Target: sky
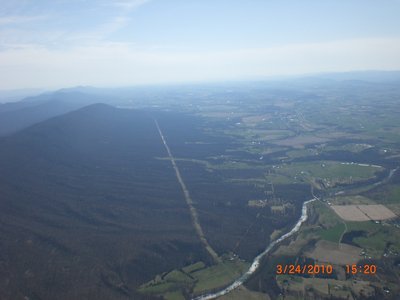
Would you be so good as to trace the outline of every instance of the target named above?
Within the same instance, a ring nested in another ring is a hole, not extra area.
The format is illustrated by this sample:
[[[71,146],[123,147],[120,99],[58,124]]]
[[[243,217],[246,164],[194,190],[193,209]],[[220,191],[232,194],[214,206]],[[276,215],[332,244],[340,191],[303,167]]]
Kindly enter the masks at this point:
[[[400,70],[400,0],[158,0],[0,0],[0,89],[45,88],[58,88],[82,85],[109,87],[148,84],[260,79],[281,76],[333,72],[372,70]]]

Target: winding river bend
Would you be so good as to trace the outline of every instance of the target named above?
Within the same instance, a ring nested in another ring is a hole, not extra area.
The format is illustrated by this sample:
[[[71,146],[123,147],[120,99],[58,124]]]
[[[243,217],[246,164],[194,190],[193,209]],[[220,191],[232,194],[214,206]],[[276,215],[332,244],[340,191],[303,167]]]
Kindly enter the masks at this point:
[[[222,290],[214,293],[206,294],[195,298],[192,300],[205,300],[214,299],[229,293],[241,285],[259,268],[262,258],[268,254],[273,248],[275,246],[295,233],[298,232],[302,224],[306,221],[308,217],[307,210],[307,205],[314,201],[318,199],[316,198],[303,202],[301,217],[292,229],[291,231],[283,235],[279,238],[271,242],[265,250],[256,257],[247,272],[242,275],[237,279],[230,285]]]

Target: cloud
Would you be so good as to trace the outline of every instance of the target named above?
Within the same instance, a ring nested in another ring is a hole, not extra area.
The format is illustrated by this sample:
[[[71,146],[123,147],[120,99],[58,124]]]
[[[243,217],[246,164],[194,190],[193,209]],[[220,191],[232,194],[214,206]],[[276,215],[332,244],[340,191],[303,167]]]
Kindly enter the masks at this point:
[[[0,25],[4,25],[15,24],[26,23],[41,20],[47,19],[49,17],[44,15],[32,16],[22,16],[14,15],[16,16],[12,16],[0,17]]]
[[[106,40],[114,33],[128,25],[131,19],[130,13],[152,0],[117,0],[115,1],[94,1],[93,5],[88,2],[80,11],[79,17],[75,17],[70,11],[58,11],[50,6],[51,13],[31,16],[15,15],[9,14],[0,18],[0,51],[9,48],[25,47],[26,44],[37,44],[38,47],[43,46],[50,48],[59,47],[64,47],[68,49],[77,45],[97,43]],[[23,9],[27,10],[31,9],[29,5],[25,4],[25,7],[22,3],[20,7],[12,7],[11,11],[16,12]],[[93,11],[102,12],[102,17],[91,19]],[[59,0],[52,3],[57,7],[57,4],[67,3],[72,1]],[[42,21],[45,20],[49,22],[40,24],[30,24],[33,22]],[[75,21],[73,26],[68,26],[62,25],[71,23],[71,19]],[[82,24],[86,24],[78,27],[74,24]],[[86,23],[86,19],[91,21]],[[26,26],[19,26],[22,24]]]
[[[130,18],[126,16],[122,15],[117,15],[106,22],[88,30],[80,30],[82,31],[66,34],[62,40],[67,48],[74,47],[74,45],[90,45],[98,43],[105,40],[108,36],[121,29],[125,27],[129,22]]]
[[[99,32],[101,32],[103,36],[104,35],[110,34],[126,26],[129,22],[129,18],[125,16],[121,15],[114,17],[110,22],[109,22],[101,26]]]
[[[375,69],[376,70],[400,70],[400,39],[360,39],[344,40],[321,43],[291,44],[278,47],[199,52],[193,51],[164,51],[135,48],[132,44],[102,42],[89,46],[76,47],[70,50],[54,51],[41,47],[33,46],[14,50],[0,52],[0,88],[28,88],[37,87],[52,88],[79,85],[117,86],[151,83],[158,83],[260,78],[265,76],[290,75],[319,72],[346,71]]]
[[[90,44],[94,43],[99,42],[106,39],[110,35],[127,26],[131,18],[129,15],[130,12],[151,1],[152,0],[119,0],[117,1],[107,2],[103,5],[115,7],[119,9],[118,13],[116,14],[107,21],[91,29],[87,30],[82,30],[78,32],[68,35],[65,40],[76,43],[77,42],[86,44]]]
[[[151,1],[149,0],[117,0],[119,1],[115,1],[111,2],[111,5],[128,10],[130,10],[138,7]]]
[[[112,33],[124,27],[129,23],[130,17],[128,16],[131,11],[151,1],[152,0],[117,0],[119,1],[114,1],[108,4],[122,9],[122,12],[115,17],[109,22],[100,27],[99,33],[100,31],[105,35]]]

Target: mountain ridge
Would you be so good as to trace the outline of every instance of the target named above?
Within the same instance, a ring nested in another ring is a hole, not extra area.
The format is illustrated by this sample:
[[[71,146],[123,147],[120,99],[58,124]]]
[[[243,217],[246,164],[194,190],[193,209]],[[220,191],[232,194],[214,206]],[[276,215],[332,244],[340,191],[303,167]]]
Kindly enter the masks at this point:
[[[208,260],[191,224],[190,215],[169,161],[156,159],[166,155],[153,120],[145,111],[119,109],[105,104],[94,104],[44,121],[0,139],[0,213],[2,237],[0,248],[9,250],[4,255],[9,264],[0,270],[0,278],[12,278],[13,286],[4,287],[4,280],[0,285],[0,298],[9,298],[13,295],[51,299],[77,299],[81,298],[104,299],[139,299],[143,298],[135,291],[140,284],[149,280],[157,274],[195,261]],[[26,280],[26,272],[36,275]],[[51,278],[58,278],[57,285],[53,285]]]

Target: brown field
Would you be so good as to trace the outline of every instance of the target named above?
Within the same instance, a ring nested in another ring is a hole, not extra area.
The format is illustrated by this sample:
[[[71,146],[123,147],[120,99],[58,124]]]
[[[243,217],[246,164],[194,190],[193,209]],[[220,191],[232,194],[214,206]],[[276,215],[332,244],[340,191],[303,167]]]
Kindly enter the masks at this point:
[[[323,240],[319,240],[316,246],[312,251],[305,253],[308,257],[316,259],[320,262],[324,262],[338,265],[353,264],[357,263],[360,259],[360,253],[362,249],[357,247],[345,244],[339,244]]]
[[[251,207],[265,207],[267,205],[267,201],[265,200],[249,200],[248,202],[248,206]]]
[[[255,300],[270,300],[270,297],[266,294],[248,290],[248,289],[243,286],[238,287],[238,288],[226,295],[218,298],[220,300],[240,300],[244,299]]]
[[[214,118],[234,118],[241,117],[245,115],[247,115],[243,113],[230,111],[232,108],[228,108],[230,109],[227,111],[218,111],[202,112],[201,115],[204,116]]]
[[[368,221],[371,219],[362,212],[362,211],[358,209],[358,205],[333,205],[332,208],[341,219],[348,221]]]
[[[306,145],[308,144],[321,143],[329,141],[331,139],[313,136],[296,136],[296,137],[275,141],[273,143],[280,146],[292,146],[296,148],[302,148]]]
[[[304,239],[300,239],[298,238],[295,240],[290,242],[289,245],[283,245],[285,244],[280,245],[273,255],[275,256],[288,255],[288,256],[293,255],[297,255],[301,249],[307,245],[308,240]]]
[[[349,221],[359,221],[380,220],[384,220],[394,218],[397,216],[384,205],[333,205],[332,208],[336,213],[340,217],[344,220]]]
[[[345,281],[332,279],[310,278],[301,278],[301,280],[291,278],[287,276],[277,276],[277,282],[280,287],[285,289],[288,297],[277,299],[321,299],[321,296],[325,298],[331,296],[341,299],[354,299],[352,293],[353,292],[358,296],[362,294],[366,296],[374,296],[374,289],[368,281],[352,280]],[[314,292],[306,292],[306,290],[310,290],[311,286]]]
[[[371,219],[374,220],[384,220],[389,219],[397,217],[396,216],[393,212],[383,205],[358,205],[358,208]]]
[[[346,137],[350,136],[350,134],[345,132],[339,131],[331,131],[327,132],[324,132],[316,134],[317,137],[326,138],[326,136],[329,136],[329,139],[340,138]]]
[[[271,114],[263,114],[265,115],[247,116],[242,118],[242,122],[246,124],[247,125],[255,125],[262,122],[267,121],[270,119],[271,119]]]
[[[365,295],[370,296],[374,296],[374,291],[373,287],[371,287],[369,282],[365,281],[341,281],[333,279],[308,278],[304,280],[304,286],[309,285],[313,287],[317,291],[325,295],[329,295],[329,291],[332,296],[344,299],[352,299],[352,295],[350,289],[358,295],[362,290]],[[330,290],[328,287],[329,284]]]

